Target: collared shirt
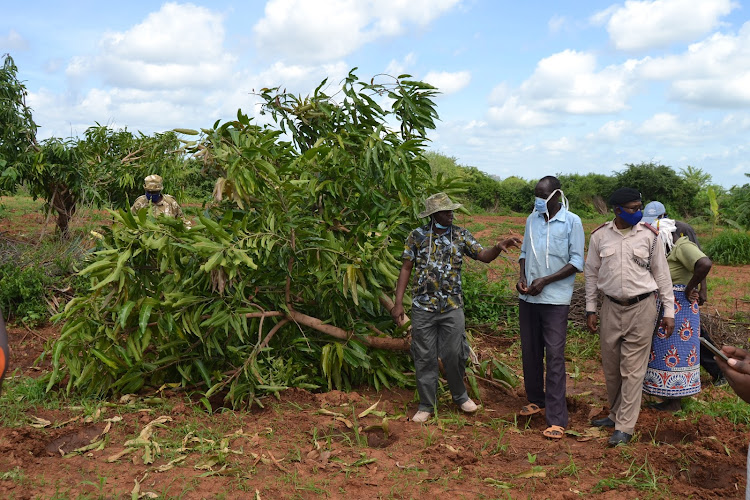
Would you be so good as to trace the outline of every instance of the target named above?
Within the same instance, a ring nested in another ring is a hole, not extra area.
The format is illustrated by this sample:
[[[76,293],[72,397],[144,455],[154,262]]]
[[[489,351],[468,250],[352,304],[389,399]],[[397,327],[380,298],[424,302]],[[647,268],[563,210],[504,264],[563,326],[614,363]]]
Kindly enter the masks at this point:
[[[556,273],[569,263],[580,272],[584,267],[584,253],[585,237],[580,217],[561,206],[558,212],[547,222],[543,214],[535,212],[527,217],[521,252],[519,259],[525,259],[525,271],[527,286],[536,279]],[[537,303],[559,305],[569,305],[573,294],[575,278],[574,274],[565,278],[546,285],[538,295],[520,295],[520,299],[530,303]]]
[[[181,208],[175,199],[169,195],[163,194],[158,203],[150,203],[144,194],[138,197],[131,208],[131,212],[135,214],[142,208],[150,206],[154,216],[164,215],[182,219],[183,215]]]
[[[690,241],[687,236],[682,236],[677,241],[667,257],[667,259],[673,284],[687,285],[694,275],[694,271],[697,261],[706,256],[694,242]]]
[[[483,248],[466,229],[456,226],[452,226],[442,234],[434,233],[430,223],[411,232],[406,241],[402,259],[414,261],[412,277],[412,306],[428,312],[446,312],[463,306],[461,270],[464,255],[476,259]]]
[[[623,234],[610,220],[591,234],[584,270],[587,311],[596,311],[598,291],[615,298],[623,300],[635,297],[645,293],[657,290],[661,301],[664,305],[665,317],[674,317],[674,297],[671,278],[663,244],[653,244],[657,235],[644,223],[637,224]],[[647,267],[650,255],[650,271]]]

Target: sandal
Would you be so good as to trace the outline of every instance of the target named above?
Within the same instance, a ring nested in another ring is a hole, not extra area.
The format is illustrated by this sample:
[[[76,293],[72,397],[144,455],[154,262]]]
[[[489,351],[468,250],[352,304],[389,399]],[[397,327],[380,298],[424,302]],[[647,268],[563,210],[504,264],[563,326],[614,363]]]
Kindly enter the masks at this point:
[[[542,409],[537,405],[533,403],[530,403],[530,404],[523,406],[519,413],[519,414],[523,416],[527,416],[535,414],[541,411]]]
[[[544,436],[551,439],[560,439],[564,436],[565,430],[562,426],[552,425],[542,432]]]

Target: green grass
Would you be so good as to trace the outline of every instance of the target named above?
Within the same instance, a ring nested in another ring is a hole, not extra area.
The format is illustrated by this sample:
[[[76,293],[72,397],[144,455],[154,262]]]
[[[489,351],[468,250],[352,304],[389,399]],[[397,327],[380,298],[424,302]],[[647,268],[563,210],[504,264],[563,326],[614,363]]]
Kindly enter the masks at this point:
[[[704,244],[703,247],[704,252],[717,264],[735,266],[739,265],[750,264],[750,232],[744,231],[724,230],[718,235]]]

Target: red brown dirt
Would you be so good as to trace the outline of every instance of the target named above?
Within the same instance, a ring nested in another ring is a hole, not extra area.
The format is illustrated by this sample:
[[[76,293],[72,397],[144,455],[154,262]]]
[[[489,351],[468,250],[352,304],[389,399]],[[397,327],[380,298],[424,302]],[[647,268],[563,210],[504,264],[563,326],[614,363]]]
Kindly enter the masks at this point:
[[[572,499],[582,496],[606,499],[635,498],[743,498],[748,426],[734,424],[726,418],[680,417],[643,408],[632,445],[610,449],[605,445],[609,432],[590,428],[589,419],[605,415],[606,391],[597,361],[575,360],[581,367],[581,377],[569,378],[568,399],[570,414],[569,433],[561,440],[548,440],[540,433],[546,426],[543,413],[523,418],[516,413],[526,402],[522,388],[508,391],[480,382],[482,409],[474,416],[461,415],[451,403],[442,399],[438,418],[427,425],[416,425],[407,418],[416,410],[414,391],[399,389],[377,392],[365,387],[346,394],[338,391],[316,394],[301,390],[282,391],[280,399],[265,398],[264,407],[235,412],[217,407],[209,416],[201,404],[185,395],[167,391],[155,395],[163,399],[155,407],[141,394],[134,402],[92,401],[84,408],[61,402],[58,409],[33,408],[26,413],[29,424],[34,416],[51,422],[48,427],[0,427],[0,499],[62,498],[129,498],[152,493],[160,498],[422,498],[448,494],[457,498],[535,498]],[[55,325],[35,330],[12,326],[9,331],[11,377],[38,377],[50,369],[48,360],[37,361],[46,344],[60,333]],[[517,368],[515,339],[501,334],[475,334],[475,347],[480,356],[494,355]],[[172,419],[153,428],[154,463],[144,463],[142,448],[111,461],[107,459],[127,449],[125,444],[161,415]],[[737,283],[750,281],[747,269],[717,267],[712,271]],[[731,388],[714,388],[705,380],[704,390],[697,398],[707,401],[727,397]],[[70,454],[107,430],[107,419],[113,419],[103,439],[104,448]],[[389,416],[386,434],[379,416],[356,416],[374,403]],[[739,293],[745,287],[729,286],[720,293]],[[214,439],[212,443],[194,441],[190,438]],[[734,314],[730,307],[721,313]]]

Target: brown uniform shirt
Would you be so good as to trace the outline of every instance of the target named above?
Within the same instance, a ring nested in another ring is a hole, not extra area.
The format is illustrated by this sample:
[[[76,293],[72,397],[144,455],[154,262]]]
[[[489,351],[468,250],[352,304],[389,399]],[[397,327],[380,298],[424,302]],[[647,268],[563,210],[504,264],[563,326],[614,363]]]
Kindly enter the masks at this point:
[[[131,207],[131,211],[134,215],[141,209],[150,205],[154,216],[165,215],[177,218],[183,218],[183,213],[177,201],[171,195],[162,194],[161,200],[157,203],[150,203],[144,194],[139,196]]]
[[[623,300],[635,297],[647,292],[657,290],[664,308],[664,317],[674,317],[674,296],[671,278],[665,252],[664,245],[659,242],[653,245],[654,239],[659,237],[644,223],[638,223],[623,234],[610,220],[591,234],[584,270],[587,311],[596,311],[598,291],[615,298]],[[653,251],[651,257],[650,270],[645,267],[648,262],[652,247]]]

